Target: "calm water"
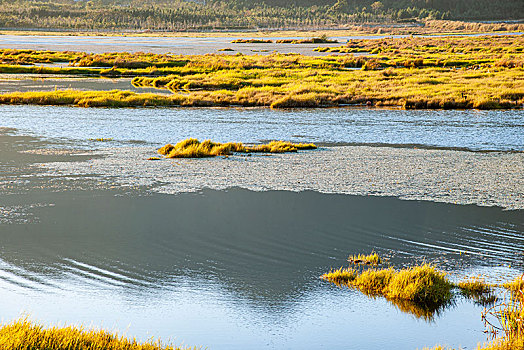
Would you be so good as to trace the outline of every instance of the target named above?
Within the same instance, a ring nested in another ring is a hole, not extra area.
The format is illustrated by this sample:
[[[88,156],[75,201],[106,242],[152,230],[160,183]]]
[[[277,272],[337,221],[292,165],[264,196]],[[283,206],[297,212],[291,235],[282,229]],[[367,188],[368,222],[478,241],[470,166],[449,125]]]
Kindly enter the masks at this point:
[[[102,192],[33,193],[29,195],[0,197],[5,205],[41,204],[24,223],[1,223],[0,287],[2,318],[12,319],[24,312],[46,322],[82,322],[119,330],[144,339],[152,335],[188,344],[202,345],[214,349],[304,349],[333,348],[376,349],[380,348],[415,349],[440,343],[471,348],[485,339],[480,315],[483,307],[460,298],[456,304],[426,320],[404,312],[382,299],[370,299],[357,292],[339,288],[319,280],[318,276],[334,267],[345,266],[348,254],[377,250],[380,254],[396,250],[391,262],[397,266],[424,258],[456,272],[470,274],[486,273],[491,277],[514,276],[524,268],[521,253],[524,249],[522,212],[505,212],[495,208],[403,201],[397,199],[320,194],[316,193],[266,192],[260,193],[234,189],[226,192],[206,191],[200,194],[136,196]],[[457,250],[471,252],[458,255]]]
[[[215,140],[220,142],[235,141],[250,143],[276,139],[305,142],[332,143],[405,145],[410,144],[443,147],[459,147],[477,150],[524,150],[524,112],[520,110],[493,111],[457,110],[446,111],[440,110],[418,111],[362,109],[330,109],[288,110],[216,108],[158,108],[88,109],[72,107],[34,106],[0,106],[0,126],[18,128],[21,132],[57,139],[61,142],[73,142],[76,146],[93,147],[87,140],[91,138],[114,138],[113,146],[137,140],[156,145],[162,145],[190,137]]]

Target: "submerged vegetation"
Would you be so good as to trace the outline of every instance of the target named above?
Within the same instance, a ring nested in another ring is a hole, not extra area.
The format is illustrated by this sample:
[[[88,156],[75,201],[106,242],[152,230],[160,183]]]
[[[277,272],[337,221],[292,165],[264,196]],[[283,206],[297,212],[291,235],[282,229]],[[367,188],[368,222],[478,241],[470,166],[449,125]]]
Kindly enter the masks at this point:
[[[183,348],[168,345],[164,345],[159,341],[155,341],[139,342],[135,339],[129,339],[115,333],[111,333],[103,330],[87,330],[81,327],[70,326],[64,327],[56,327],[46,328],[41,325],[33,323],[25,319],[20,319],[9,324],[5,324],[0,327],[0,344],[2,349],[31,350],[35,349],[50,350],[178,350]]]
[[[199,158],[231,155],[236,152],[241,153],[276,153],[297,152],[298,150],[317,149],[316,145],[312,144],[294,143],[283,141],[272,141],[266,144],[250,146],[246,146],[241,143],[236,143],[232,142],[226,143],[218,143],[207,140],[201,142],[193,138],[180,141],[176,145],[168,144],[162,147],[158,151],[159,154],[163,155],[167,158]]]
[[[322,48],[350,54],[316,57],[293,54],[247,55],[216,54],[185,56],[169,54],[129,53],[90,54],[86,53],[20,50],[0,50],[0,72],[10,73],[66,74],[108,77],[133,77],[132,83],[135,87],[154,88],[170,90],[173,95],[146,94],[112,91],[56,91],[0,94],[0,103],[70,104],[87,107],[99,106],[262,106],[275,108],[318,107],[361,105],[400,107],[408,109],[429,109],[475,108],[479,109],[520,108],[524,103],[524,35],[504,37],[389,38],[369,40],[354,40],[339,48]],[[66,59],[70,67],[21,66],[12,64],[34,64],[43,61],[57,62]],[[353,56],[363,51],[366,56]]]

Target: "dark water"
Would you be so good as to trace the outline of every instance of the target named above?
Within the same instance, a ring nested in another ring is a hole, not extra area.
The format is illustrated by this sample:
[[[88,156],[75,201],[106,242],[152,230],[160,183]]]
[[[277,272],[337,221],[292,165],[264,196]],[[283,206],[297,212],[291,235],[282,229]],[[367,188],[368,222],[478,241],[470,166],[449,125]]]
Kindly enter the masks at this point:
[[[417,111],[343,108],[329,109],[288,110],[217,108],[156,108],[88,109],[73,107],[35,106],[0,106],[0,126],[18,128],[21,132],[58,140],[63,143],[70,143],[78,147],[94,147],[86,141],[91,138],[114,138],[111,147],[137,140],[156,145],[175,142],[190,137],[221,142],[237,141],[249,143],[278,139],[300,142],[363,144],[407,145],[412,144],[435,147],[464,148],[475,150],[524,150],[524,112],[519,110],[484,111],[468,110],[427,110]]]
[[[424,259],[438,263],[441,268],[468,275],[485,274],[491,279],[501,275],[514,276],[524,269],[523,211],[503,211],[499,209],[409,201],[387,198],[319,194],[314,192],[253,192],[232,188],[225,192],[207,190],[198,194],[140,196],[99,191],[51,193],[34,191],[27,195],[0,196],[3,206],[12,206],[39,203],[25,223],[1,223],[0,280],[2,318],[14,319],[23,311],[47,323],[81,322],[123,331],[144,339],[152,335],[180,343],[201,345],[214,349],[304,349],[335,348],[368,349],[386,348],[413,349],[442,344],[472,348],[485,337],[480,316],[483,307],[461,299],[454,305],[427,320],[402,311],[383,299],[371,299],[357,292],[339,288],[319,280],[318,276],[332,268],[346,265],[347,255],[375,250],[383,255],[395,250],[390,262],[397,267]]]

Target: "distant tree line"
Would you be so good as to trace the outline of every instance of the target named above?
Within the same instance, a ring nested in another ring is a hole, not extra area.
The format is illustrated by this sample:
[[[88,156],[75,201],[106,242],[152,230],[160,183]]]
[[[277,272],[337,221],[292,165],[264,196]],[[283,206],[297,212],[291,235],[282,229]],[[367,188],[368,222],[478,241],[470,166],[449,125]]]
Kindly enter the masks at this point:
[[[519,19],[524,13],[524,0],[506,0],[502,1],[486,0],[328,0],[201,0],[193,1],[173,0],[0,0],[0,28],[25,28],[95,30],[204,30],[209,29],[320,28],[374,22],[405,22],[428,19],[491,20],[503,20]]]

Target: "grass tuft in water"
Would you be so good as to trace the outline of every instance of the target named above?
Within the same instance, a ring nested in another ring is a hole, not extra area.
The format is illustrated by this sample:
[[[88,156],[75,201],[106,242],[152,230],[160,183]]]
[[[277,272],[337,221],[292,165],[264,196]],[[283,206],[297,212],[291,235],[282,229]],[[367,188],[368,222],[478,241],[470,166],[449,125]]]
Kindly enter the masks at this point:
[[[368,269],[364,270],[359,273],[351,269],[340,269],[321,276],[322,279],[341,285],[346,285],[352,288],[355,288],[366,294],[373,295],[381,295],[390,300],[406,300],[421,304],[443,304],[448,303],[451,299],[451,289],[453,285],[446,277],[445,273],[437,270],[433,265],[425,264],[420,266],[399,270],[395,270],[391,268],[385,269]],[[349,277],[354,273],[354,278]]]
[[[457,285],[462,295],[467,296],[465,297],[473,298],[477,299],[493,292],[493,287],[482,279],[475,277],[459,282]]]
[[[512,281],[503,284],[503,287],[507,289],[513,293],[518,293],[519,291],[524,292],[524,275],[521,276],[516,278]]]
[[[359,264],[376,265],[381,264],[383,261],[379,256],[377,253],[373,252],[371,254],[365,255],[361,254],[349,256],[348,261],[352,264]]]

